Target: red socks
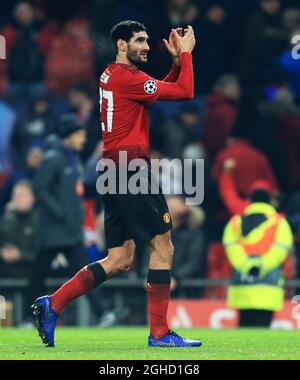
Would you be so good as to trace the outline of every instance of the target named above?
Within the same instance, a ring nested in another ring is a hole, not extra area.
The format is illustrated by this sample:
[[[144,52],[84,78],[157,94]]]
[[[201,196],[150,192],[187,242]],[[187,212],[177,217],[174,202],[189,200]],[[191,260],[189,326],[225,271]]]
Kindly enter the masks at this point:
[[[150,328],[150,335],[157,339],[160,339],[168,333],[169,329],[167,321],[167,314],[170,295],[170,270],[149,270],[147,282],[148,308]],[[106,278],[105,272],[99,261],[80,270],[71,280],[66,283],[53,294],[50,296],[51,300],[51,305],[54,311],[59,314],[65,305],[69,302],[101,284]]]
[[[51,307],[58,315],[67,303],[80,296],[84,294],[95,287],[101,284],[105,279],[105,273],[101,264],[97,262],[81,269],[73,278],[59,288],[55,293],[50,296],[51,300]]]
[[[150,277],[148,274],[147,292],[148,298],[148,309],[150,328],[150,335],[157,339],[161,339],[163,337],[168,333],[169,329],[167,321],[167,314],[170,296],[170,283],[151,283],[149,280],[153,277],[150,273]],[[167,273],[163,273],[164,277],[166,276],[170,278],[170,271],[154,271],[152,270],[148,272],[156,272],[155,275],[159,272],[169,272]],[[169,279],[165,281],[154,281],[157,282],[169,282]]]

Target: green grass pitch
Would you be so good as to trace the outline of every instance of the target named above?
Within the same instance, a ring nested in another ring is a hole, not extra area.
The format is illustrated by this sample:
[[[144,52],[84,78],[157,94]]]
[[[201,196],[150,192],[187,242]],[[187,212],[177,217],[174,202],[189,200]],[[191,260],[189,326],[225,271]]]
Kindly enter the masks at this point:
[[[199,348],[188,349],[168,348],[155,348],[147,347],[148,328],[120,327],[111,329],[81,328],[58,328],[56,334],[56,348],[47,348],[42,346],[35,330],[28,330],[4,328],[0,328],[0,359],[84,359],[105,360],[116,359],[120,360],[135,359],[165,360],[186,359],[196,360],[207,359],[271,359],[275,360],[286,359],[300,359],[300,331],[245,330],[210,330],[200,329],[176,330],[189,338],[198,338],[202,340],[203,346]]]

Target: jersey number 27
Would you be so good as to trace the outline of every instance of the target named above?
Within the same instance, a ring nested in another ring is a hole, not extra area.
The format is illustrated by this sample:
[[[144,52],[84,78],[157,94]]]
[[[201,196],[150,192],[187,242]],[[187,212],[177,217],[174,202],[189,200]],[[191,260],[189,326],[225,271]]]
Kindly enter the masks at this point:
[[[111,91],[104,90],[100,88],[100,114],[102,111],[102,105],[103,99],[107,99],[107,117],[106,124],[103,120],[101,123],[102,129],[102,131],[112,132],[113,115],[114,105],[113,96],[113,92]]]

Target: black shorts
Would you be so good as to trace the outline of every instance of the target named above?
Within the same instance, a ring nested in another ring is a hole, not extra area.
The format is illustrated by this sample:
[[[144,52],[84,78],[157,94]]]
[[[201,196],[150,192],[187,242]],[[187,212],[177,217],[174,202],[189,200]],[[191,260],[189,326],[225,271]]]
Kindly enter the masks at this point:
[[[149,182],[148,180],[148,194],[108,194],[102,195],[103,199],[105,215],[105,232],[106,244],[108,248],[112,248],[121,246],[127,240],[133,239],[137,243],[149,242],[155,235],[162,234],[172,229],[172,223],[165,197],[159,188],[159,194],[151,194]]]

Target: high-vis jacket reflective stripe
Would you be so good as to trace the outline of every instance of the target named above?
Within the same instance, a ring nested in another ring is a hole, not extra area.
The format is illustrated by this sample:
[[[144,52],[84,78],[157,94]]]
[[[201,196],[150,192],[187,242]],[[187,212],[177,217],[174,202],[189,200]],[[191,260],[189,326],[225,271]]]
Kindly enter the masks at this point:
[[[260,229],[262,232],[261,238],[259,240],[251,242],[247,242],[244,236],[242,236],[241,229],[241,217],[237,216],[232,219],[233,228],[236,234],[240,236],[239,244],[241,244],[245,251],[249,256],[257,255],[261,256],[265,254],[275,242],[276,235],[277,229],[282,218],[284,218],[279,214],[277,214],[271,218],[265,223],[260,226],[256,227],[256,229]]]

